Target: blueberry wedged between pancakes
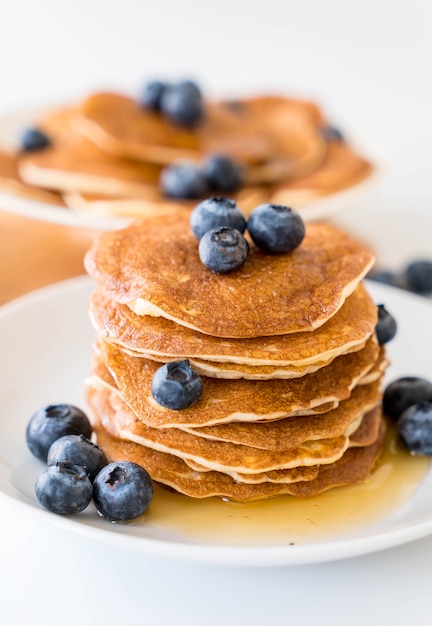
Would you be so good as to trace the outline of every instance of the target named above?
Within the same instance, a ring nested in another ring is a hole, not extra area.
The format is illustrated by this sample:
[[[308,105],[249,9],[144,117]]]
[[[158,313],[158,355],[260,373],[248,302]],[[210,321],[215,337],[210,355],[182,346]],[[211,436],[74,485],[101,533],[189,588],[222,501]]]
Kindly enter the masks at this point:
[[[112,460],[128,459],[142,464],[156,482],[194,498],[217,496],[243,502],[259,500],[281,495],[309,496],[337,486],[367,481],[383,449],[385,425],[381,409],[381,383],[388,363],[384,346],[379,346],[376,338],[377,308],[362,281],[374,261],[370,252],[348,234],[326,223],[308,223],[304,241],[290,254],[269,255],[252,246],[245,264],[228,274],[216,275],[200,263],[196,241],[186,216],[163,216],[135,222],[126,229],[99,234],[85,258],[86,269],[96,283],[88,308],[96,334],[91,368],[87,382],[87,395],[100,445]],[[165,363],[187,360],[202,378],[202,394],[191,406],[178,410],[160,405],[151,392],[154,373]]]

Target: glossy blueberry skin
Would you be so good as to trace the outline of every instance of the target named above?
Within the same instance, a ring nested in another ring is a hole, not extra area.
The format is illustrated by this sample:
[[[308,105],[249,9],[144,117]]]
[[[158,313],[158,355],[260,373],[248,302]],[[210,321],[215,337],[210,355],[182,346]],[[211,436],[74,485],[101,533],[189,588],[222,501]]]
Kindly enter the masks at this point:
[[[235,191],[241,186],[242,182],[241,170],[237,163],[228,157],[221,155],[212,155],[205,160],[203,164],[203,172],[211,188],[223,193],[229,193]]]
[[[90,422],[86,414],[79,408],[69,404],[58,404],[54,405],[48,405],[38,410],[31,418],[27,426],[26,433],[26,440],[28,448],[35,457],[46,462],[49,449],[54,441],[65,435],[77,435],[81,434],[88,438],[91,438],[92,428]]]
[[[250,214],[247,227],[250,235],[254,243],[262,250],[267,253],[274,254],[280,254],[290,252],[300,245],[304,238],[305,234],[305,225],[303,220],[297,212],[287,206],[274,204],[264,204],[255,208]]]
[[[57,463],[44,469],[37,479],[35,485],[35,490],[36,496],[41,505],[48,510],[59,515],[74,515],[84,510],[88,505],[92,499],[93,491],[92,485],[86,473],[84,468],[75,465],[69,461]]]
[[[108,464],[97,474],[93,484],[93,500],[99,514],[111,521],[126,521],[134,519],[142,515],[147,509],[153,497],[153,484],[148,472],[141,466],[132,462],[122,461]]]
[[[417,260],[408,265],[405,270],[405,276],[408,289],[420,294],[432,294],[432,260]]]
[[[165,196],[178,199],[196,199],[201,198],[207,194],[209,190],[208,184],[203,172],[197,164],[186,162],[179,162],[166,166],[161,173],[159,183],[161,191]]]
[[[21,150],[25,152],[29,152],[41,150],[46,148],[51,145],[51,140],[47,135],[37,128],[27,128],[22,134],[20,138],[20,144]]]
[[[207,231],[201,238],[199,242],[198,250],[201,261],[204,265],[214,273],[219,274],[225,274],[241,266],[245,261],[249,252],[249,246],[247,241],[240,232],[235,229],[224,226]]]
[[[391,313],[389,313],[383,304],[378,304],[378,319],[377,324],[375,330],[379,346],[387,343],[392,340],[395,336],[397,332],[397,323],[395,319]]]
[[[411,406],[404,411],[397,422],[397,430],[400,437],[406,448],[413,454],[432,455],[432,403],[424,401]]]
[[[161,106],[161,101],[162,95],[167,87],[167,83],[159,80],[154,80],[146,83],[144,86],[140,95],[140,103],[142,107],[152,111],[159,111]]]
[[[191,213],[190,218],[190,226],[195,236],[200,240],[207,231],[224,226],[234,228],[242,234],[246,231],[246,219],[242,212],[237,206],[234,200],[220,196],[212,196],[198,204]]]
[[[191,127],[195,125],[202,119],[204,112],[204,106],[201,92],[197,85],[191,81],[183,81],[179,83],[167,86],[162,93],[160,103],[160,110],[170,121],[181,126],[187,127]]]
[[[169,362],[157,369],[153,377],[151,389],[153,397],[160,405],[170,409],[177,410],[185,409],[195,403],[201,395],[203,390],[203,384],[201,378],[190,365],[189,360],[185,360]]]
[[[395,421],[397,421],[403,412],[411,406],[424,401],[428,402],[432,402],[432,381],[416,376],[408,376],[399,378],[388,384],[384,390],[383,397],[383,411],[386,416]]]
[[[49,449],[47,457],[47,462],[48,466],[54,465],[59,461],[64,462],[70,460],[74,465],[83,466],[92,483],[97,473],[109,462],[103,450],[98,446],[82,435],[66,435],[53,442]]]

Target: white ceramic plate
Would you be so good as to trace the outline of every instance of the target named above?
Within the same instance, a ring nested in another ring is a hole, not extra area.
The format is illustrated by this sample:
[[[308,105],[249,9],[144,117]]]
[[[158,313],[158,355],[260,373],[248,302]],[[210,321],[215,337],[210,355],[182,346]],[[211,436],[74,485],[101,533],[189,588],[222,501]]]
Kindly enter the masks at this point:
[[[298,207],[305,220],[320,219],[326,218],[347,209],[354,208],[360,203],[366,201],[376,189],[377,185],[382,178],[384,169],[383,164],[385,160],[380,150],[363,141],[350,136],[351,145],[357,146],[358,152],[368,157],[376,166],[375,173],[366,180],[348,189],[337,192],[329,196]],[[109,217],[96,214],[92,215],[23,198],[0,191],[0,205],[2,209],[16,214],[48,222],[78,227],[94,228],[100,230],[121,228],[126,225],[130,220],[124,217]],[[36,123],[46,109],[42,108],[19,111],[0,117],[0,148],[13,149],[17,147],[19,137],[23,129]]]
[[[79,278],[48,287],[18,299],[0,308],[1,382],[0,407],[0,498],[2,515],[15,513],[60,527],[67,532],[82,534],[96,540],[118,545],[139,552],[179,559],[229,565],[286,565],[334,560],[367,553],[398,545],[432,533],[432,472],[427,475],[409,502],[382,521],[336,540],[316,541],[295,545],[260,546],[212,545],[207,542],[195,542],[171,532],[144,524],[134,525],[117,525],[108,523],[91,510],[71,518],[64,518],[47,512],[40,507],[33,492],[34,481],[43,466],[29,454],[25,442],[25,428],[30,417],[37,408],[54,402],[70,402],[85,407],[83,383],[88,374],[93,333],[87,316],[86,305],[92,286],[89,278]],[[399,329],[397,340],[388,346],[392,364],[389,374],[392,378],[409,374],[426,376],[432,372],[432,336],[430,328],[432,305],[430,301],[384,286],[370,283],[369,288],[376,302],[383,302],[398,315]]]

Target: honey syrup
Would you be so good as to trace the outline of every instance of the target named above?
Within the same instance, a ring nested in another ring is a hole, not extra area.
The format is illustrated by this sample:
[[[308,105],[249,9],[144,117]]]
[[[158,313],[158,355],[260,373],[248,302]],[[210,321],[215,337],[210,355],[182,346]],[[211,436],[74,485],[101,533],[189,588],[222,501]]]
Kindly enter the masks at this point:
[[[427,457],[411,456],[398,441],[394,428],[389,428],[385,448],[370,479],[365,483],[333,489],[313,497],[299,498],[284,496],[264,501],[249,503],[235,503],[218,498],[196,499],[174,493],[156,485],[154,498],[145,516],[145,523],[165,529],[191,541],[209,544],[269,546],[305,543],[339,537],[379,521],[407,502],[429,470],[431,462]]]

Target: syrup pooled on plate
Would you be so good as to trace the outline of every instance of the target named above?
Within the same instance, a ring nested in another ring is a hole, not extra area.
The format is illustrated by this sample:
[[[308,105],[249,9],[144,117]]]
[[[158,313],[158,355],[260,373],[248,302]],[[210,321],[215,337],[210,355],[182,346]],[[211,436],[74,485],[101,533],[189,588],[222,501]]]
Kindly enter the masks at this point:
[[[336,488],[310,498],[295,498],[287,496],[247,504],[231,502],[216,498],[199,500],[178,494],[156,486],[154,498],[145,516],[145,520],[136,522],[152,525],[171,531],[188,540],[213,544],[266,546],[295,544],[326,540],[353,532],[363,527],[377,522],[389,515],[408,501],[430,468],[430,459],[422,456],[411,456],[398,441],[394,428],[390,426],[384,451],[369,481],[358,485]]]

